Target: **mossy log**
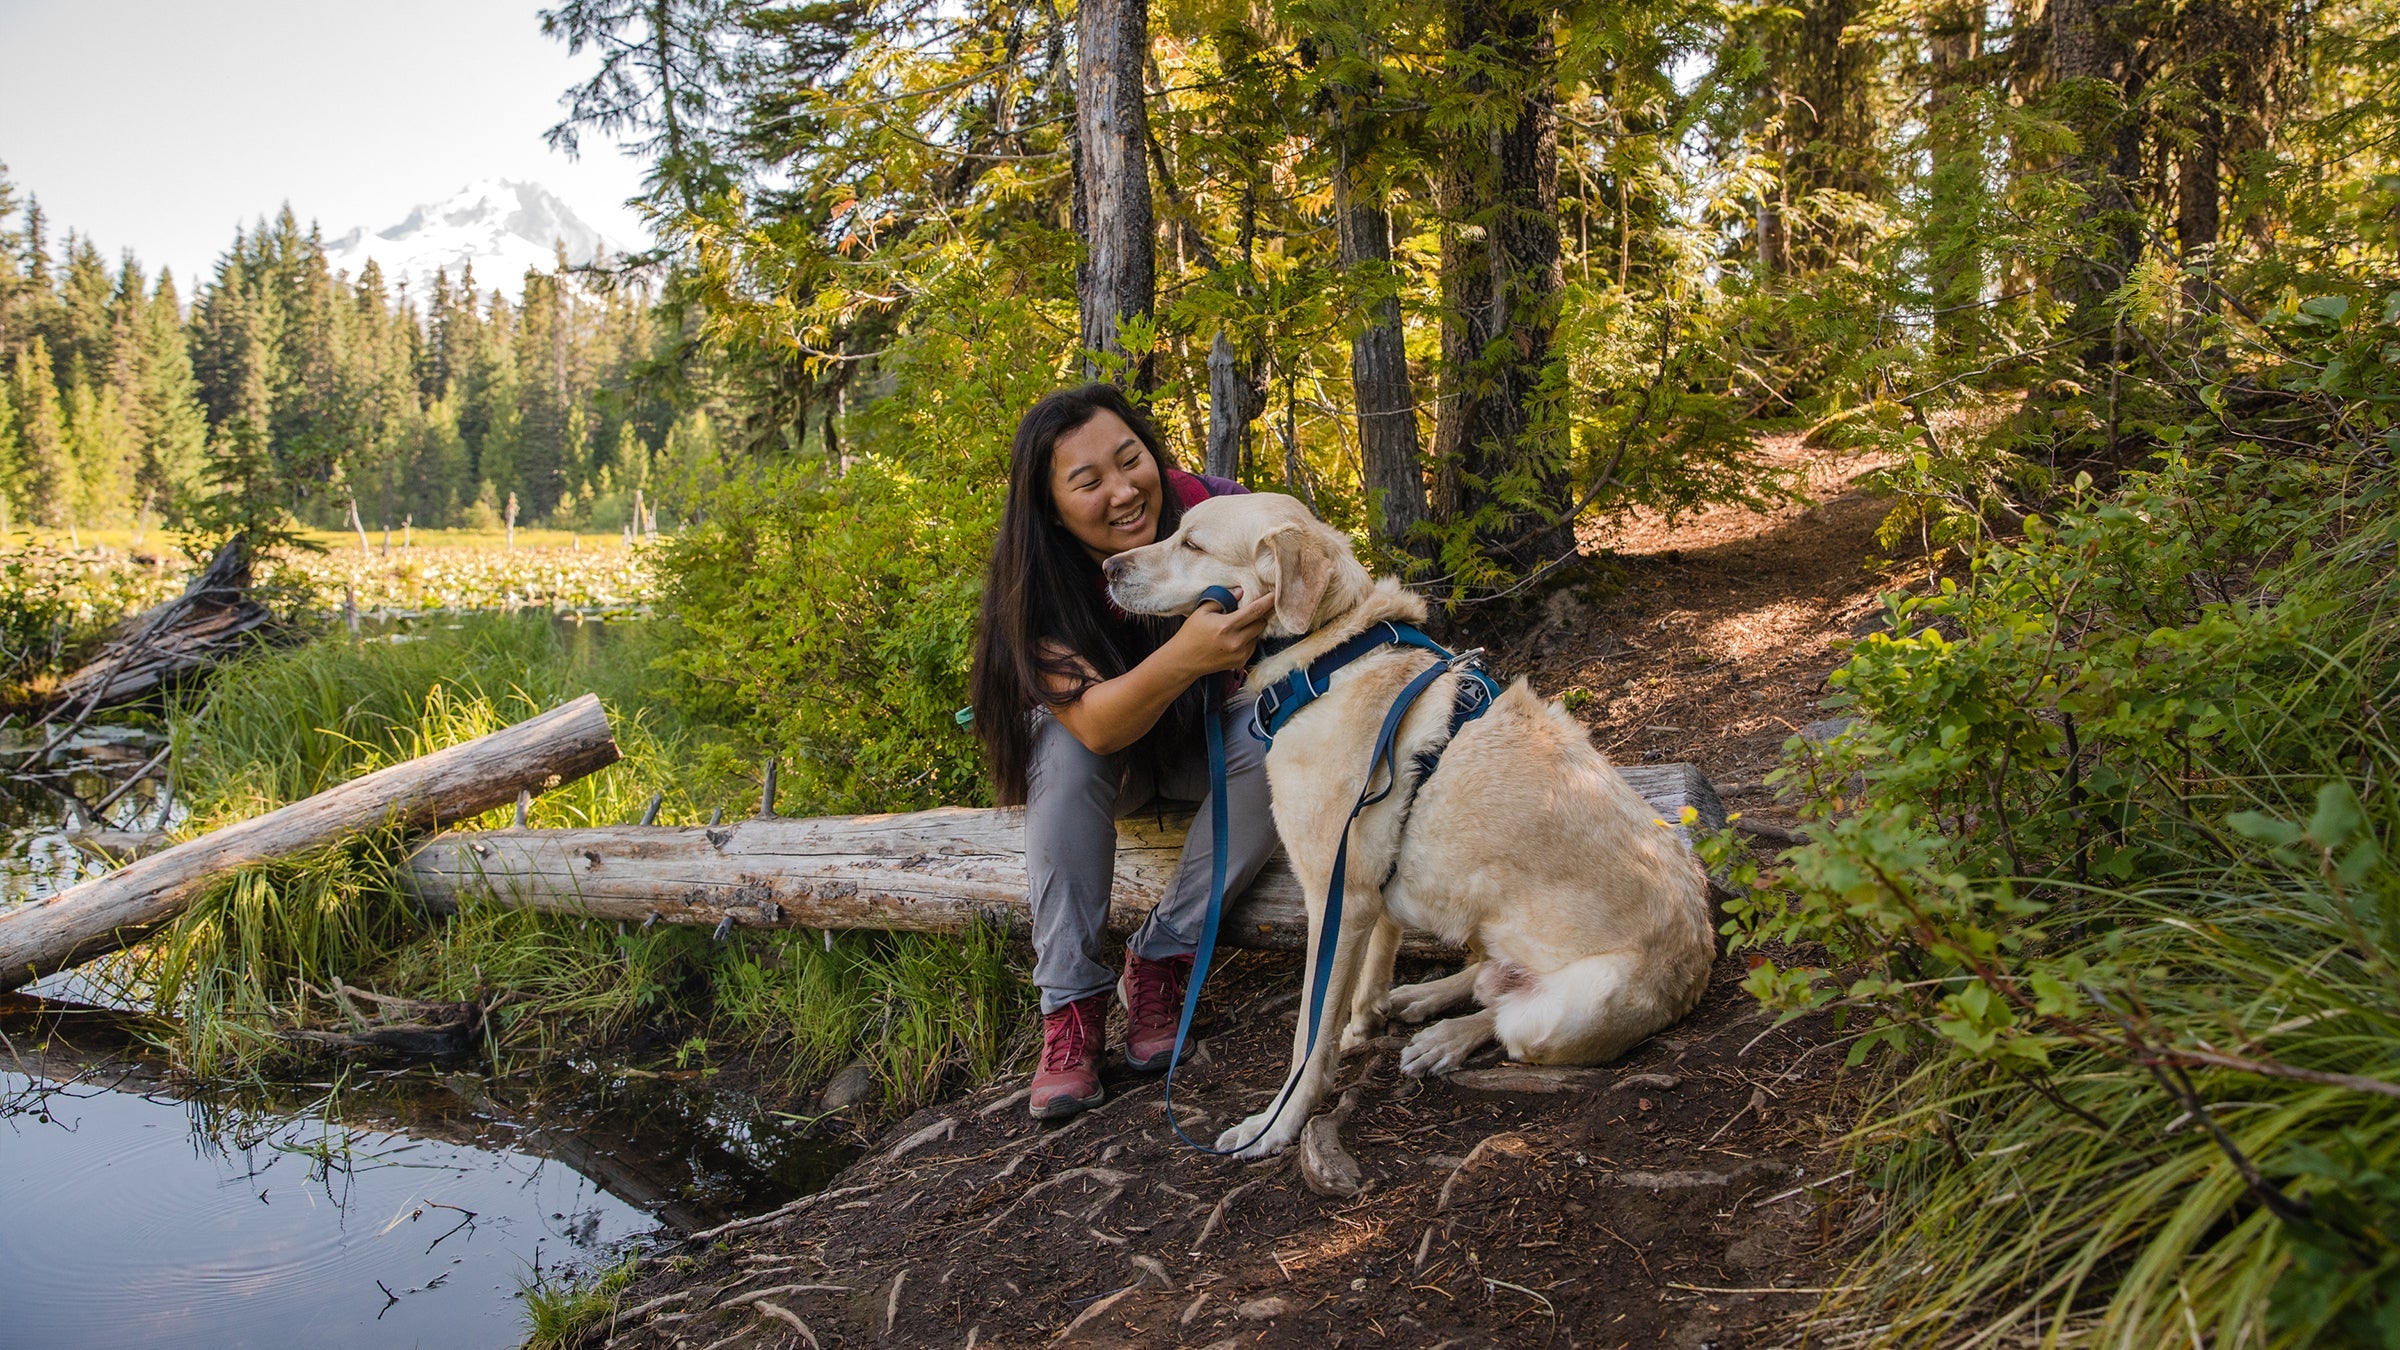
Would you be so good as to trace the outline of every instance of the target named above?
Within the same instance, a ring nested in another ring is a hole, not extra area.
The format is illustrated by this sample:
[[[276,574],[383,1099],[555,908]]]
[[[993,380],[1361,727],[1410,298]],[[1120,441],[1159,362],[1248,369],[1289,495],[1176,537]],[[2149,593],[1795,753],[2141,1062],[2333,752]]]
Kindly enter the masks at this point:
[[[1021,812],[960,808],[901,814],[808,818],[760,817],[708,827],[617,826],[562,830],[514,829],[454,833],[430,841],[411,856],[407,879],[428,909],[447,912],[467,900],[637,924],[956,932],[980,922],[1016,934],[1028,929]],[[1118,933],[1132,930],[1163,895],[1179,862],[1189,815],[1141,816],[1120,821],[1110,925]],[[1306,946],[1306,923],[1299,884],[1279,852],[1226,916],[1220,941],[1240,948],[1297,950]],[[1675,764],[1621,769],[1628,780],[1669,823],[1692,805],[1705,825],[1722,826],[1724,812],[1706,778],[1692,765]],[[1428,934],[1411,934],[1403,949],[1422,956],[1450,954]]]
[[[271,812],[138,859],[117,871],[64,890],[38,903],[0,917],[0,990],[18,988],[49,974],[132,944],[182,912],[214,879],[236,868],[317,847],[379,827],[437,828],[602,769],[620,756],[605,711],[596,696],[587,696],[477,739],[379,770]]]

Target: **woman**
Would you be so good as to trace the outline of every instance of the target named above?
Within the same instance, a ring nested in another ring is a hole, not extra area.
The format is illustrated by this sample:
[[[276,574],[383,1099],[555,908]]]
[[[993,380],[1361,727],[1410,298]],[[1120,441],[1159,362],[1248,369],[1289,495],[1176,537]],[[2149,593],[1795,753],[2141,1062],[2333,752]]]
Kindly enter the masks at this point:
[[[1208,896],[1212,851],[1201,681],[1220,679],[1227,765],[1228,893],[1247,886],[1275,844],[1260,744],[1241,732],[1251,702],[1228,673],[1245,665],[1272,611],[1272,595],[1245,597],[1231,614],[1208,605],[1182,621],[1130,617],[1108,601],[1100,567],[1105,558],[1171,535],[1186,508],[1211,496],[1245,491],[1230,481],[1175,470],[1153,425],[1114,386],[1097,384],[1052,394],[1026,413],[1015,435],[1009,491],[985,586],[973,670],[975,724],[1002,804],[1023,804],[1035,965],[1043,1012],[1043,1047],[1028,1106],[1037,1119],[1063,1119],[1104,1100],[1098,1070],[1111,982],[1127,1011],[1126,1062],[1135,1071],[1161,1071],[1169,1059]],[[1160,795],[1202,803],[1169,891],[1128,942],[1120,978],[1098,959],[1113,879],[1115,820]]]

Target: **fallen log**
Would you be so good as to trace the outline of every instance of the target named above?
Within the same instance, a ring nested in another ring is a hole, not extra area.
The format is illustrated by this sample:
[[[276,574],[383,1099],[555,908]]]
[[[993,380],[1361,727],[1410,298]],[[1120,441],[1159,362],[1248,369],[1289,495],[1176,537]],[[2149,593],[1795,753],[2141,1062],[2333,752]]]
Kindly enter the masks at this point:
[[[282,808],[136,860],[118,871],[76,886],[0,918],[0,990],[11,989],[135,942],[183,911],[212,879],[238,867],[340,840],[361,831],[386,826],[425,828],[458,821],[603,768],[620,757],[599,699],[588,695],[483,737],[368,774]]]
[[[513,829],[453,833],[431,840],[411,855],[405,881],[429,910],[449,912],[468,900],[647,926],[659,922],[701,926],[955,932],[982,923],[1016,935],[1029,931],[1021,811],[953,808],[904,814],[806,818],[762,817],[707,827],[616,826],[565,830]],[[1177,868],[1190,815],[1143,816],[1120,821],[1109,927],[1130,933],[1163,895]],[[1306,921],[1299,884],[1279,851],[1246,894],[1230,903],[1219,940],[1238,948],[1298,950],[1306,945]],[[1696,766],[1675,764],[1620,770],[1666,822],[1675,823],[1688,804],[1710,828],[1724,825],[1723,807]],[[1418,955],[1454,955],[1427,934],[1411,933],[1402,950]]]

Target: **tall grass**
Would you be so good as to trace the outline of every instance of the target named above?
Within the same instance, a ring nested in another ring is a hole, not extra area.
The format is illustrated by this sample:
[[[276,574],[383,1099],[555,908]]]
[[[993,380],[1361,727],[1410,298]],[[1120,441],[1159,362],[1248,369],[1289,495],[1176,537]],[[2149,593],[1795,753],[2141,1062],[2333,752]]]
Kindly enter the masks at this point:
[[[1825,751],[1802,748],[1799,778],[1821,797],[1814,843],[1787,855],[1786,889],[1749,907],[1751,935],[1824,944],[1827,968],[1754,969],[1751,986],[1775,1001],[1833,1003],[1873,1019],[1860,1043],[1897,1047],[1890,1089],[1856,1139],[1885,1221],[1813,1326],[1828,1345],[2400,1346],[2400,782],[2400,578],[2392,564],[2400,470],[2373,455],[2175,466],[1982,560],[1969,583],[1903,617],[1900,633],[1864,644],[1839,680],[1865,718]]]
[[[825,946],[812,934],[738,934],[723,943],[677,925],[638,930],[470,903],[455,917],[417,914],[394,883],[403,841],[369,837],[242,871],[216,885],[172,927],[98,972],[119,993],[181,1020],[180,1060],[195,1073],[222,1073],[293,1051],[285,1033],[331,1011],[309,994],[336,979],[418,998],[496,1000],[491,1043],[501,1055],[543,1057],[655,1030],[753,1056],[775,1076],[800,1080],[862,1055],[901,1104],[926,1099],[949,1075],[987,1072],[1001,1060],[1027,1003],[996,939],[850,933]],[[694,698],[650,698],[661,625],[613,625],[600,642],[538,614],[435,623],[402,643],[333,636],[297,649],[260,653],[230,667],[173,713],[177,767],[193,834],[270,809],[366,772],[476,737],[590,689],[607,703],[624,760],[534,800],[532,825],[570,827],[635,819],[653,792],[664,794],[663,823],[695,823],[753,793],[737,727],[693,715]],[[506,807],[469,826],[507,823]]]
[[[2186,1051],[2212,1052],[2281,1069],[2400,1084],[2400,932],[2390,871],[2348,886],[2318,857],[2279,858],[2263,850],[2206,874],[2090,897],[2084,940],[2061,945],[2055,962],[2125,972],[2123,983],[2088,991],[2103,1013],[2088,1044],[2060,1047],[2039,1076],[1950,1055],[1927,1057],[1897,1082],[1877,1120],[1859,1133],[1896,1220],[1854,1271],[1855,1288],[1836,1302],[1871,1343],[2274,1346],[2391,1345],[2400,1326],[2400,1100],[2338,1083],[2301,1081],[2196,1061]],[[2393,743],[2374,740],[2375,787],[2340,777],[2319,780],[2333,797],[2356,793],[2381,840],[2400,835]],[[2277,818],[2309,820],[2313,804]]]

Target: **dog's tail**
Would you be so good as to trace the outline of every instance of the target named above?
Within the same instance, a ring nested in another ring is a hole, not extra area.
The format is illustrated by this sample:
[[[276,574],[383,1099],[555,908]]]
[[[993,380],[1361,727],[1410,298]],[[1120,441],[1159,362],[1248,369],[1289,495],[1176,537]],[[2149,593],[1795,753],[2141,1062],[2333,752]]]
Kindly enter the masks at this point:
[[[1477,976],[1477,999],[1495,1011],[1495,1035],[1512,1058],[1525,1063],[1563,1065],[1604,1063],[1615,1059],[1644,1038],[1679,1019],[1695,1005],[1706,986],[1707,963],[1704,957],[1693,972],[1671,955],[1624,950],[1588,956],[1555,971],[1537,974],[1503,960],[1488,961]]]

